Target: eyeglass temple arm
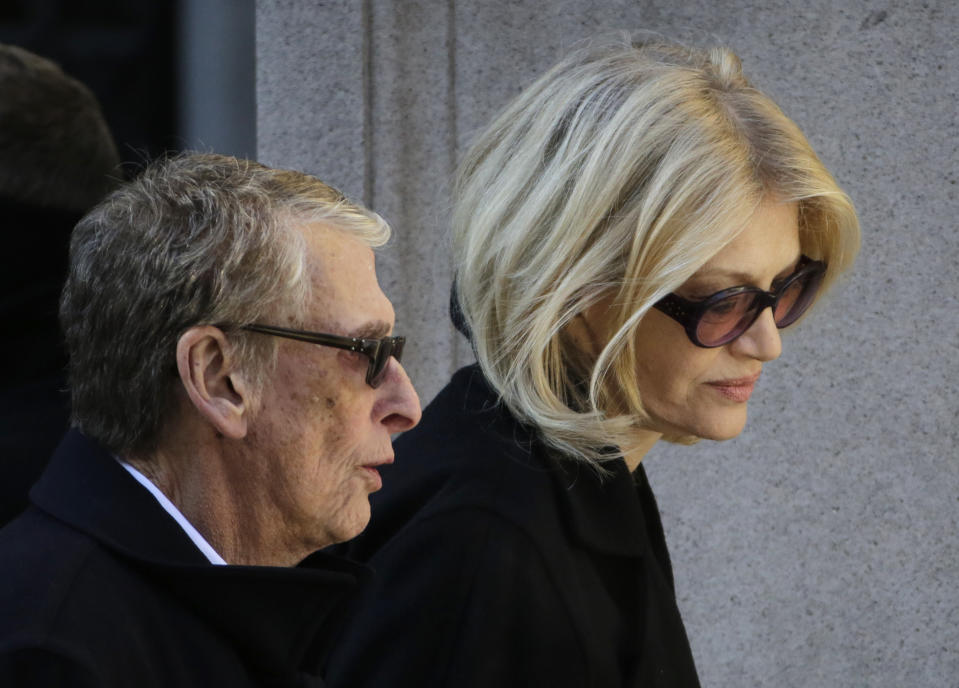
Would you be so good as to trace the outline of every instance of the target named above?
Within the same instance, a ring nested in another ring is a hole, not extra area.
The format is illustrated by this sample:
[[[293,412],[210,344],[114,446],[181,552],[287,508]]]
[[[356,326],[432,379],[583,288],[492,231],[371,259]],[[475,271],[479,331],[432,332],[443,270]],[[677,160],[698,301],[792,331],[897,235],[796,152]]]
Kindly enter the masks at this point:
[[[280,337],[354,351],[368,355],[372,355],[368,341],[364,339],[319,333],[310,333],[274,326],[253,324],[241,327],[242,329]]]

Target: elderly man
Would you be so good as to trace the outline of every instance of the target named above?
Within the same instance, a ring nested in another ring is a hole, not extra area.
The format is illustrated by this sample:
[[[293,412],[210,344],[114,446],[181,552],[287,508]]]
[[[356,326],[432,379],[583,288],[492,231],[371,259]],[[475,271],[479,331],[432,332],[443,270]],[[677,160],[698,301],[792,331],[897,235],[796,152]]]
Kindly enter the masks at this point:
[[[31,494],[32,506],[0,534],[0,686],[322,686],[317,671],[333,622],[363,569],[316,550],[359,534],[369,519],[368,495],[382,486],[377,467],[392,461],[391,435],[418,423],[419,401],[399,361],[404,339],[392,336],[393,309],[377,284],[371,247],[382,244],[390,232],[384,221],[311,176],[220,156],[186,155],[149,167],[141,177],[112,193],[77,225],[72,239],[70,272],[61,301],[61,321],[67,341],[73,426]]]

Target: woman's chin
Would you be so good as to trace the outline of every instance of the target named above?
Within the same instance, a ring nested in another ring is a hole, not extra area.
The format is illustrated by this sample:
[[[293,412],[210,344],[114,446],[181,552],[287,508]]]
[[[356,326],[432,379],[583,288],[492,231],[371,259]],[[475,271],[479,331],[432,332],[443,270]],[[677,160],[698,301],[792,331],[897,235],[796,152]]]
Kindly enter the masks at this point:
[[[729,422],[721,423],[709,428],[699,436],[703,439],[707,439],[715,441],[724,441],[736,438],[743,432],[746,422],[745,413],[741,420],[730,420]]]
[[[708,423],[702,423],[686,426],[671,425],[663,430],[663,439],[669,442],[689,445],[701,440],[724,441],[738,437],[745,428],[746,416],[744,412],[740,418],[718,418]]]

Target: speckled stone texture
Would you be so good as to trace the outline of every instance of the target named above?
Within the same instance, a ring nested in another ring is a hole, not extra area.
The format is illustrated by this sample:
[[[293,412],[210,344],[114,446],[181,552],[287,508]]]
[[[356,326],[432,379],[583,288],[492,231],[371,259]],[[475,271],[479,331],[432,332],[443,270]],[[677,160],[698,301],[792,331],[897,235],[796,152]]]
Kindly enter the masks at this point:
[[[767,366],[753,399],[748,429],[737,440],[686,447],[656,446],[645,461],[663,513],[688,630],[704,686],[959,687],[959,256],[957,187],[959,126],[959,4],[946,0],[922,2],[813,1],[530,1],[262,0],[257,3],[258,147],[261,160],[314,172],[389,218],[397,236],[378,258],[382,284],[397,306],[398,330],[412,336],[407,367],[426,402],[470,352],[446,322],[450,274],[447,233],[449,181],[456,160],[474,134],[504,103],[581,39],[611,30],[640,29],[697,43],[727,43],[741,55],[747,73],[795,119],[861,211],[864,248],[852,273],[811,317],[785,336],[783,358]]]

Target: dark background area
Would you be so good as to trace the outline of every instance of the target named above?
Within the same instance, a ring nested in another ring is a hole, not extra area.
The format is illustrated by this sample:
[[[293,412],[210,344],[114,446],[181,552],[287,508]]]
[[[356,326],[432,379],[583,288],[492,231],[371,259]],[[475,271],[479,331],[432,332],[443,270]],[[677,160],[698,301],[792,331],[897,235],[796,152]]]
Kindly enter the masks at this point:
[[[99,99],[123,161],[142,162],[167,150],[183,147],[177,123],[178,93],[176,78],[175,33],[180,3],[144,0],[4,0],[0,6],[0,42],[14,44],[57,62],[64,71],[86,84]]]
[[[198,149],[249,157],[255,156],[254,43],[253,0],[0,0],[0,42],[15,44],[58,63],[64,71],[86,84],[99,99],[119,150],[127,176],[145,161],[171,150]]]
[[[65,73],[85,84],[97,97],[123,163],[119,176],[132,177],[147,162],[167,152],[191,149],[255,157],[255,111],[254,0],[0,0],[0,43],[16,45],[58,64]],[[67,398],[56,305],[64,275],[69,234],[80,212],[26,205],[0,197],[0,226],[9,244],[0,261],[0,312],[5,323],[0,368],[0,526],[26,506],[27,491],[42,470],[66,426]],[[103,173],[90,164],[90,174]]]

